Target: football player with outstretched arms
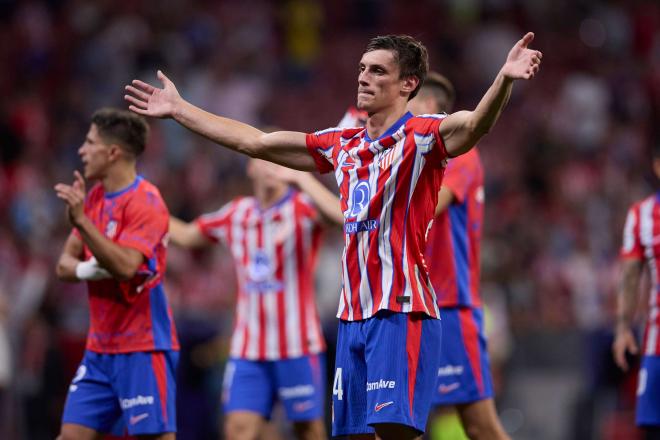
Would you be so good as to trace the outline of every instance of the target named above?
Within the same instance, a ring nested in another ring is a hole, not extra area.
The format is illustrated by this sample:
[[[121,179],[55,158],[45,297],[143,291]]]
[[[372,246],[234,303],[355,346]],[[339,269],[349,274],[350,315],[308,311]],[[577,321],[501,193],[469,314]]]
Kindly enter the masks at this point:
[[[515,80],[532,78],[540,69],[541,53],[528,47],[534,36],[529,32],[513,46],[493,83],[473,111],[461,111],[448,115],[414,116],[406,111],[407,102],[416,95],[428,72],[428,56],[424,45],[409,36],[393,35],[372,38],[359,62],[357,108],[369,113],[365,128],[346,129],[332,128],[309,134],[285,131],[266,133],[246,124],[209,113],[190,104],[180,96],[171,80],[159,71],[158,76],[164,87],[158,88],[138,80],[127,86],[125,98],[134,112],[147,116],[172,118],[189,129],[235,151],[300,170],[334,171],[340,192],[341,208],[344,215],[345,248],[342,260],[343,285],[338,314],[340,319],[333,391],[333,435],[349,435],[355,438],[384,438],[411,439],[420,437],[425,428],[436,380],[441,329],[437,302],[423,259],[426,232],[433,218],[447,158],[465,153],[492,128],[509,98]]]

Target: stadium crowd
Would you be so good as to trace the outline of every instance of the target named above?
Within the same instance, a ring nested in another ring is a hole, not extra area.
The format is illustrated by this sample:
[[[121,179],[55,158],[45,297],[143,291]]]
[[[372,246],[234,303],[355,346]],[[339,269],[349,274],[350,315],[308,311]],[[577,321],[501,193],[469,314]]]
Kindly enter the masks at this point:
[[[415,2],[376,0],[184,1],[102,2],[38,1],[0,1],[0,208],[0,438],[51,439],[57,432],[65,392],[84,348],[88,311],[84,286],[58,283],[53,268],[69,229],[51,186],[81,167],[77,151],[94,109],[108,105],[122,106],[123,85],[135,77],[151,81],[158,67],[176,80],[183,97],[215,113],[262,126],[280,126],[303,131],[332,126],[355,100],[355,73],[365,40],[379,33],[408,33],[422,40],[430,50],[431,66],[455,82],[459,108],[473,108],[522,30],[536,32],[535,46],[544,51],[544,71],[529,90],[515,90],[507,111],[480,147],[486,171],[486,215],[482,256],[483,292],[491,319],[490,335],[503,423],[516,438],[634,438],[632,411],[634,385],[615,371],[610,355],[615,295],[619,278],[617,255],[626,208],[652,189],[648,149],[660,140],[660,3],[652,1],[600,1],[426,0]],[[217,438],[222,362],[231,328],[235,283],[231,256],[222,248],[194,253],[173,249],[169,251],[166,291],[173,306],[182,346],[179,380],[179,439]],[[159,187],[172,215],[189,220],[249,191],[242,157],[215,147],[171,122],[156,122],[139,169]],[[340,230],[326,238],[319,274],[319,308],[331,348],[336,327],[337,278],[342,239]]]

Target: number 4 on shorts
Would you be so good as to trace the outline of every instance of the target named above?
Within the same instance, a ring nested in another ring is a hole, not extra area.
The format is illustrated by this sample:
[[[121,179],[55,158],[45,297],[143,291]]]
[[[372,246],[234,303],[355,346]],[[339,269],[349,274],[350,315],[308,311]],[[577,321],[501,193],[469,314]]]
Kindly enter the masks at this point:
[[[336,368],[336,371],[333,384],[333,396],[336,395],[338,400],[342,400],[343,396],[342,381],[342,368]]]

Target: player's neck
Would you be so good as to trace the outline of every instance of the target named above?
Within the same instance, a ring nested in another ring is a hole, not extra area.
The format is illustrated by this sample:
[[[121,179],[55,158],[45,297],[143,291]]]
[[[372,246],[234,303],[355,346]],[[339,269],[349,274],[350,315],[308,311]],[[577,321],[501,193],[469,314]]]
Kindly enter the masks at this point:
[[[128,187],[134,182],[137,176],[137,173],[134,167],[116,167],[109,172],[102,180],[102,184],[105,192],[110,193],[116,192]]]
[[[255,197],[257,200],[261,209],[265,210],[271,207],[281,200],[287,193],[289,190],[289,185],[278,185],[276,186],[255,186]]]
[[[367,128],[367,133],[370,139],[375,140],[381,136],[396,122],[406,113],[406,102],[396,103],[396,104],[381,111],[369,115],[366,126]]]

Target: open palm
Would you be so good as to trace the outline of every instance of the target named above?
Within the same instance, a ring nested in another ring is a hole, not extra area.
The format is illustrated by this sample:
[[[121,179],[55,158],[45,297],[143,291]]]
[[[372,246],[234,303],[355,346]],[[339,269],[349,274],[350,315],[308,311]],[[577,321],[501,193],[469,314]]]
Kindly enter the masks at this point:
[[[172,117],[177,104],[181,98],[173,82],[168,78],[159,70],[156,75],[163,85],[163,88],[157,88],[149,84],[139,80],[133,80],[131,85],[127,85],[125,89],[128,93],[123,97],[130,103],[129,108],[132,111],[141,115],[162,118]]]
[[[542,55],[541,51],[530,49],[527,47],[534,40],[534,34],[531,31],[515,44],[508,54],[507,59],[501,71],[504,76],[513,79],[531,79],[539,71]]]

